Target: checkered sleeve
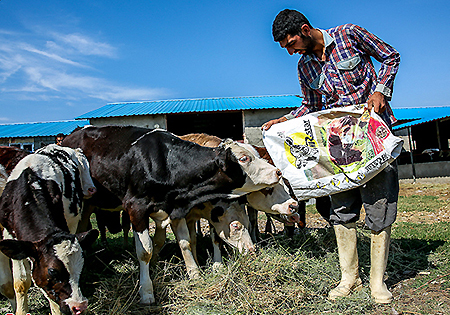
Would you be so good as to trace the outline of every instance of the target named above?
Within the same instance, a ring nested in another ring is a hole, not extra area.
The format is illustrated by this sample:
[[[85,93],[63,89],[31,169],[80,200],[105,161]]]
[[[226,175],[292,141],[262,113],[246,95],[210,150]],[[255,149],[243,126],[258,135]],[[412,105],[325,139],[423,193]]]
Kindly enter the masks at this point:
[[[399,67],[400,59],[400,53],[391,46],[373,34],[361,27],[354,24],[352,28],[353,30],[357,41],[361,46],[362,50],[374,58],[381,63],[381,66],[378,75],[376,90],[384,94],[390,101],[392,94],[394,80]]]

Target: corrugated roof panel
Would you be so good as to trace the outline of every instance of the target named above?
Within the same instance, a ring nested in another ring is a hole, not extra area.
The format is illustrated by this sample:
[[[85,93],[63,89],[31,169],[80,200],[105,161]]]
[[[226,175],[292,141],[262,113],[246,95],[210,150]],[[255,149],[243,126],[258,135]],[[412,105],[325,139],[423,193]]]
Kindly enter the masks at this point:
[[[441,106],[439,107],[431,107],[409,108],[393,108],[394,113],[395,117],[399,120],[413,120],[393,127],[394,130],[396,130],[421,124],[435,120],[442,119],[450,116],[450,106]]]
[[[214,98],[196,99],[167,100],[129,103],[121,103],[109,104],[80,116],[75,119],[83,119],[126,116],[164,114],[201,112],[226,111],[281,108],[295,108],[301,105],[302,99],[297,95],[283,95],[281,96],[267,96],[245,97]]]
[[[55,136],[59,133],[67,134],[71,133],[74,129],[78,127],[82,127],[90,123],[86,120],[74,120],[70,121],[43,122],[0,125],[0,138],[8,138],[12,137],[16,138],[23,137],[51,136]]]

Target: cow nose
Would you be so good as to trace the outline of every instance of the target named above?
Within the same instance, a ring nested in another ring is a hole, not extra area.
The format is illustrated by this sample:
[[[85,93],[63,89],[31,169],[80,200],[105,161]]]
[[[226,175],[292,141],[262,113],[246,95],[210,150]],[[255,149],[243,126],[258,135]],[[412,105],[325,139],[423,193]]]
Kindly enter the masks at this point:
[[[71,308],[73,314],[75,315],[79,315],[83,314],[86,311],[87,307],[87,302],[81,302]]]
[[[90,196],[91,196],[97,192],[96,188],[94,187],[92,187],[88,189],[88,192]]]
[[[291,210],[291,214],[296,213],[298,211],[299,207],[298,203],[293,203],[289,205],[289,209]]]

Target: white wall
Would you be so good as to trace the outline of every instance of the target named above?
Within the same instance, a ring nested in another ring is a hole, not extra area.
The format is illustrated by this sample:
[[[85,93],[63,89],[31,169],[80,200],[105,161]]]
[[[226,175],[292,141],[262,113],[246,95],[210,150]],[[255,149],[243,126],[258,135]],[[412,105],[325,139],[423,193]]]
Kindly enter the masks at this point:
[[[109,125],[124,126],[131,125],[139,127],[149,128],[153,129],[154,128],[159,128],[166,129],[166,122],[165,115],[144,115],[140,116],[126,116],[118,117],[100,118],[96,118],[90,119],[90,124],[97,126],[104,126]]]
[[[264,146],[262,139],[262,133],[261,128],[262,124],[270,120],[278,118],[289,113],[293,109],[270,109],[266,110],[250,110],[244,111],[244,132],[247,140],[250,144],[258,146]]]

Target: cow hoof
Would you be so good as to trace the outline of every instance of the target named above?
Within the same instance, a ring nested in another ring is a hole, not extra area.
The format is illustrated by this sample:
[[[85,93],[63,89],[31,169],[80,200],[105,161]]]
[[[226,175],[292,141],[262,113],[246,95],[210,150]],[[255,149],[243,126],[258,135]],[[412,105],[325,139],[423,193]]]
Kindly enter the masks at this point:
[[[220,272],[224,270],[224,265],[220,262],[214,262],[212,268],[214,272]]]
[[[143,305],[154,305],[156,301],[153,294],[147,294],[143,296],[142,296],[140,301],[139,303]]]
[[[192,280],[201,278],[200,277],[200,273],[198,269],[191,269],[193,270],[188,270],[188,272],[189,278]]]

